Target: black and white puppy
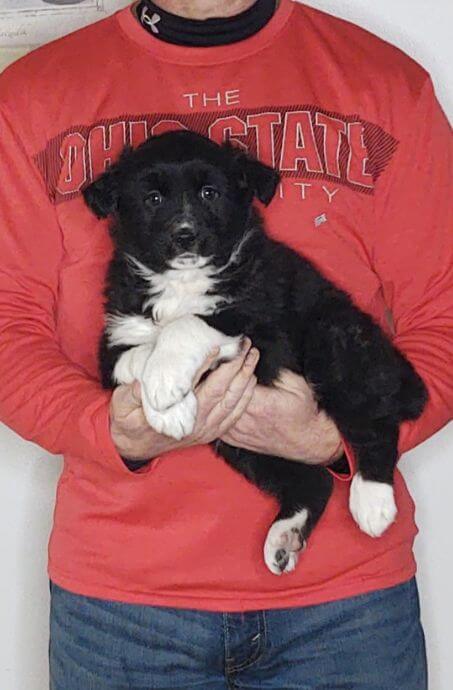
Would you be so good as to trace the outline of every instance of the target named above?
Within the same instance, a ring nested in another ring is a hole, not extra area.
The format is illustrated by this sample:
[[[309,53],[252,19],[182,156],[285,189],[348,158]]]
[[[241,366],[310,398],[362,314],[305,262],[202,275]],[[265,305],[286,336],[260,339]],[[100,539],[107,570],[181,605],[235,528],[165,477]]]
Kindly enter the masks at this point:
[[[414,369],[370,317],[355,306],[349,296],[327,281],[306,258],[266,235],[260,215],[253,204],[254,196],[267,205],[273,198],[279,179],[277,172],[229,146],[220,146],[196,133],[178,131],[151,138],[135,150],[127,150],[113,166],[83,192],[86,202],[99,218],[113,217],[111,232],[115,248],[107,279],[106,326],[100,348],[102,380],[104,387],[141,380],[144,410],[151,427],[178,440],[192,431],[196,415],[196,399],[192,391],[193,376],[212,349],[219,346],[219,362],[238,355],[244,333],[261,352],[256,374],[260,384],[271,385],[283,367],[303,376],[312,387],[319,405],[333,420],[354,451],[359,465],[350,490],[350,510],[359,527],[370,536],[379,537],[394,520],[397,512],[393,489],[393,474],[397,459],[398,423],[420,416],[426,400],[426,388]],[[214,449],[235,469],[278,501],[281,509],[269,531],[264,548],[265,563],[275,575],[293,570],[309,535],[323,513],[332,489],[332,477],[325,468],[258,454],[217,442]]]

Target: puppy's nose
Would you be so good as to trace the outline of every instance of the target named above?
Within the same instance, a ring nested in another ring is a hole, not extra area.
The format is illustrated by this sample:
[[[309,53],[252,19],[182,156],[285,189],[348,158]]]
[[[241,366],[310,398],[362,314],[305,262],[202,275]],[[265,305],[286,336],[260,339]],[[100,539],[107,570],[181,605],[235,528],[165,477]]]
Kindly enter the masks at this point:
[[[188,226],[183,226],[179,231],[175,237],[174,240],[177,246],[182,249],[187,250],[191,249],[195,243],[196,237],[195,232]]]

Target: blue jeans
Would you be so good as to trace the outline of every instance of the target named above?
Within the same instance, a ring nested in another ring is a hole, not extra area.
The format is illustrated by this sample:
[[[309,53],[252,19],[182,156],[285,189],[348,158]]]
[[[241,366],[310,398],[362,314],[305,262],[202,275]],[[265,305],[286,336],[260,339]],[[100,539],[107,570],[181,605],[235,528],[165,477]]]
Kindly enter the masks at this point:
[[[228,614],[118,603],[75,595],[53,585],[51,601],[50,656],[51,690],[243,690],[427,690],[427,685],[424,637],[419,618],[419,604],[416,584],[413,580],[402,585],[330,603],[308,607]]]

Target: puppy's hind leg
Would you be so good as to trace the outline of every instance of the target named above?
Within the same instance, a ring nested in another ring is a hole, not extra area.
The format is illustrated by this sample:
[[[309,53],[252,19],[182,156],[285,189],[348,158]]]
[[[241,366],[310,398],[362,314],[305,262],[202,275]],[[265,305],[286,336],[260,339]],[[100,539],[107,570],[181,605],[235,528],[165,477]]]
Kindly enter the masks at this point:
[[[261,455],[241,449],[234,448],[222,442],[217,442],[216,451],[234,468],[260,489],[277,499],[280,505],[280,509],[268,532],[264,545],[264,560],[267,567],[274,575],[291,572],[296,567],[300,554],[306,546],[307,539],[321,517],[332,491],[333,480],[329,472],[323,467],[307,465],[271,456]]]
[[[321,517],[331,493],[332,487],[332,478],[328,472],[322,468],[305,466],[301,464],[296,466],[294,474],[294,486],[285,485],[279,489],[280,511],[268,532],[264,546],[264,560],[269,570],[276,575],[291,572],[296,566],[301,552],[305,549],[308,537]]]
[[[393,476],[397,458],[398,427],[394,424],[380,424],[374,429],[357,431],[348,434],[352,441],[357,459],[358,469],[351,483],[349,505],[352,516],[362,531],[372,537],[380,537],[394,521],[397,514],[393,485]]]
[[[397,514],[393,486],[393,476],[398,454],[398,430],[402,415],[400,355],[396,357],[392,346],[380,329],[367,315],[359,311],[338,294],[333,293],[323,300],[311,316],[309,329],[304,348],[305,362],[304,376],[314,386],[320,407],[334,420],[342,436],[350,445],[357,460],[358,470],[351,484],[350,499],[350,510],[360,529],[372,537],[380,537],[394,520]],[[419,385],[414,392],[420,396]]]

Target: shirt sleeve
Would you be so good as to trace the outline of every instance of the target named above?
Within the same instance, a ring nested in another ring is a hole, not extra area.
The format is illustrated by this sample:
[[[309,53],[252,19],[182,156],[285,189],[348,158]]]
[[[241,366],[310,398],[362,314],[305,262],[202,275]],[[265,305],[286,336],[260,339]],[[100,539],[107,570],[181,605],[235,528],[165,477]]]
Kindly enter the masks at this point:
[[[111,394],[64,355],[59,347],[56,326],[58,304],[59,270],[63,255],[62,237],[53,206],[46,192],[42,178],[27,152],[14,124],[16,120],[3,106],[0,110],[0,384],[0,420],[27,440],[33,441],[52,453],[72,455],[90,460],[105,461],[125,472],[124,467],[111,439],[109,425],[109,405]]]
[[[381,177],[376,188],[376,221],[372,253],[374,267],[381,280],[385,300],[392,314],[395,328],[395,343],[413,364],[428,388],[429,401],[421,417],[416,421],[403,423],[400,430],[399,451],[405,452],[426,439],[450,420],[453,404],[453,299],[452,144],[451,128],[435,96],[431,81],[427,77],[405,125],[405,133],[389,168]]]

